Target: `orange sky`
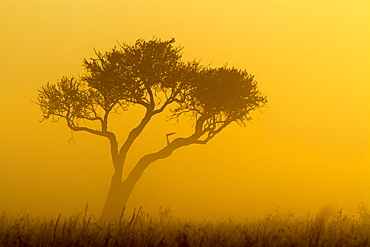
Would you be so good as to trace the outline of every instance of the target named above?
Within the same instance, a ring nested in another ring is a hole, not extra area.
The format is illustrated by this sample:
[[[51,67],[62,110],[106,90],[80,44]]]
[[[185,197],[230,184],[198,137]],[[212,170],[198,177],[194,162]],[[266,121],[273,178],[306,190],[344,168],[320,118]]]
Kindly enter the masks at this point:
[[[153,164],[146,171],[135,189],[128,206],[130,210],[143,205],[143,210],[155,214],[160,206],[171,208],[175,216],[192,217],[261,217],[276,210],[304,213],[317,210],[326,203],[336,203],[348,213],[356,213],[356,204],[363,201],[370,205],[370,4],[368,0],[347,1],[278,0],[255,1],[250,0],[212,1],[103,1],[40,1],[2,0],[0,4],[0,127],[0,209],[12,213],[24,211],[36,214],[71,214],[82,211],[87,202],[92,213],[99,214],[103,206],[113,169],[110,163],[108,144],[105,140],[83,133],[74,133],[74,142],[70,141],[71,133],[63,123],[39,122],[41,113],[32,101],[36,100],[38,87],[48,82],[54,82],[63,76],[75,76],[82,73],[82,59],[94,56],[93,47],[104,52],[121,42],[132,43],[138,38],[150,39],[154,36],[164,39],[176,38],[177,44],[184,46],[183,55],[185,60],[201,59],[201,64],[215,66],[228,65],[247,70],[254,75],[262,92],[269,97],[268,107],[254,113],[254,120],[243,129],[233,124],[207,145],[187,147],[177,151],[169,158]],[[186,120],[177,126],[158,117],[144,133],[133,148],[129,158],[129,168],[145,153],[156,150],[165,144],[164,132],[179,131],[187,125]],[[113,130],[120,131],[118,122]]]

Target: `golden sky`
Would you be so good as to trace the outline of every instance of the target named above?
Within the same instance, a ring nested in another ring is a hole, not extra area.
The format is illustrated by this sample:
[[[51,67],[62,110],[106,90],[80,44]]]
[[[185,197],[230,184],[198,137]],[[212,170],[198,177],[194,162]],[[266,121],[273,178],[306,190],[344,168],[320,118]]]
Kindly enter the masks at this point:
[[[261,217],[276,210],[304,213],[310,210],[314,212],[327,203],[335,203],[347,213],[356,213],[356,203],[364,202],[370,206],[370,4],[367,0],[346,1],[322,0],[205,0],[201,1],[177,0],[86,1],[82,0],[41,1],[1,0],[0,6],[0,209],[13,214],[22,210],[35,214],[71,214],[82,211],[87,202],[92,213],[99,214],[103,206],[113,169],[110,163],[108,143],[103,139],[84,133],[71,134],[64,123],[39,122],[41,113],[35,103],[38,88],[47,82],[54,82],[63,76],[76,76],[83,73],[82,60],[94,56],[94,49],[105,51],[120,43],[134,43],[138,38],[150,39],[154,36],[164,39],[175,38],[178,45],[184,46],[183,55],[185,60],[200,59],[202,64],[213,66],[235,66],[254,74],[260,89],[269,99],[268,107],[254,113],[254,120],[243,129],[235,124],[226,129],[206,146],[193,146],[180,149],[167,159],[156,162],[148,168],[134,190],[128,208],[143,206],[143,210],[155,214],[160,206],[171,208],[175,216],[212,218],[219,217]],[[156,150],[166,143],[164,134],[187,126],[187,120],[178,125],[156,118],[133,148],[129,158],[129,168],[144,154]],[[125,136],[128,125],[135,124],[134,120],[124,120],[121,137]],[[113,129],[119,133],[121,126],[117,123]]]

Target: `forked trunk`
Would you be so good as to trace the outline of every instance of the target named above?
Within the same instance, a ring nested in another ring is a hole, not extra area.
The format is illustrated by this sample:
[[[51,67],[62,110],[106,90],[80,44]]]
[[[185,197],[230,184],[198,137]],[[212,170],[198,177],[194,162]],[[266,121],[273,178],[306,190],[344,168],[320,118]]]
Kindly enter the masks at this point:
[[[122,216],[128,200],[136,184],[137,183],[146,167],[153,162],[149,161],[144,161],[146,162],[140,161],[131,172],[125,181],[121,182],[122,172],[117,172],[113,175],[108,193],[107,199],[104,206],[101,217],[101,221],[113,223],[117,223]]]
[[[176,139],[171,143],[166,146],[162,149],[155,153],[148,154],[141,158],[134,168],[129,174],[125,181],[122,182],[122,166],[116,165],[116,167],[120,167],[120,169],[116,168],[115,173],[112,178],[111,183],[106,202],[105,203],[101,217],[101,221],[112,222],[119,222],[125,208],[128,200],[132,192],[134,187],[142,175],[145,169],[152,163],[160,159],[163,159],[171,155],[173,151],[181,147],[196,143],[198,138],[202,135],[202,132],[193,135],[187,138],[180,138]],[[117,161],[116,164],[120,164]]]

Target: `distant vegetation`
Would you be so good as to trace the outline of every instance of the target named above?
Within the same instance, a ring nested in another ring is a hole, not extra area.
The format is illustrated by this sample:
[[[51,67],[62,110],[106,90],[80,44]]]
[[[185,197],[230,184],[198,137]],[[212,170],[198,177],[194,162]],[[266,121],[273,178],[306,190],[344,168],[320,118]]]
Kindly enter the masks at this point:
[[[65,218],[61,216],[51,219],[33,218],[27,215],[12,217],[1,216],[0,221],[0,246],[143,246],[277,246],[370,246],[370,223],[369,210],[363,205],[359,205],[359,217],[345,216],[340,211],[324,221],[312,216],[300,217],[289,215],[269,215],[260,220],[249,220],[239,221],[227,220],[218,223],[190,221],[183,221],[173,218],[168,210],[160,210],[159,217],[153,217],[139,210],[135,212],[129,217],[124,217],[116,224],[101,224],[94,217],[90,217],[85,213],[69,218]]]

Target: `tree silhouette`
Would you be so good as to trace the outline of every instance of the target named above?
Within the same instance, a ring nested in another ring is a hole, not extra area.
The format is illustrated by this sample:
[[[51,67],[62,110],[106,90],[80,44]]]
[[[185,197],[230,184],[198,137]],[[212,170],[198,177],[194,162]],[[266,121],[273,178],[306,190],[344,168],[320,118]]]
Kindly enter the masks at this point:
[[[155,38],[149,41],[138,39],[134,45],[122,44],[104,53],[95,51],[96,57],[83,61],[85,72],[79,79],[63,77],[54,84],[47,83],[38,90],[38,104],[45,120],[50,118],[54,121],[65,120],[68,127],[74,131],[82,131],[107,138],[110,144],[110,149],[114,170],[106,202],[101,216],[103,220],[112,221],[121,215],[135,185],[146,168],[153,162],[170,156],[173,151],[181,147],[193,144],[205,144],[231,123],[235,122],[242,125],[247,121],[251,120],[250,112],[265,105],[267,101],[266,97],[259,92],[254,77],[243,70],[225,67],[215,68],[203,67],[197,61],[185,62],[181,60],[182,47],[174,47],[174,38],[166,41]],[[167,145],[155,152],[143,156],[134,167],[125,180],[121,179],[127,154],[134,142],[154,116],[161,113],[168,114],[169,118],[178,120],[184,117],[190,117],[194,124],[192,133],[188,136],[174,138],[171,142],[167,137]],[[145,109],[145,113],[136,127],[131,130],[122,145],[118,144],[117,135],[108,129],[110,115],[129,110],[132,105],[140,105]],[[99,129],[90,127],[93,122],[98,123]]]

